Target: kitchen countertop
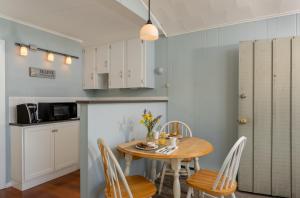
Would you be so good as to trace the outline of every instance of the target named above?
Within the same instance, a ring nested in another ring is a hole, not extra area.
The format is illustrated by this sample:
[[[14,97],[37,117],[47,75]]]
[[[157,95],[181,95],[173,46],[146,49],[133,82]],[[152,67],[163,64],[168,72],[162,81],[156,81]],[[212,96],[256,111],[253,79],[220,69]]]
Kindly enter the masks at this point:
[[[73,119],[63,120],[55,121],[39,122],[40,123],[25,124],[13,123],[9,123],[10,126],[17,126],[22,127],[35,126],[39,125],[52,124],[66,122],[77,121],[81,119],[79,118],[75,118]]]
[[[168,102],[168,97],[103,97],[105,98],[100,98],[89,100],[82,100],[76,101],[77,103],[82,104],[89,104],[106,103],[135,103],[152,102]]]

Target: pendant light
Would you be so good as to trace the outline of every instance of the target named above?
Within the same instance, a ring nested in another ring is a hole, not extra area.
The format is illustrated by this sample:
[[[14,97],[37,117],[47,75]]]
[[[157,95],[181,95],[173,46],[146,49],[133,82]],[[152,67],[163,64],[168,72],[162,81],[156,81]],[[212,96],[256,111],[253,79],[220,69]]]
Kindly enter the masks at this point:
[[[148,0],[148,20],[146,24],[141,28],[140,33],[140,38],[141,40],[152,41],[157,40],[159,38],[159,34],[158,30],[156,26],[152,24],[150,17],[151,10],[150,5],[150,1],[152,0]]]

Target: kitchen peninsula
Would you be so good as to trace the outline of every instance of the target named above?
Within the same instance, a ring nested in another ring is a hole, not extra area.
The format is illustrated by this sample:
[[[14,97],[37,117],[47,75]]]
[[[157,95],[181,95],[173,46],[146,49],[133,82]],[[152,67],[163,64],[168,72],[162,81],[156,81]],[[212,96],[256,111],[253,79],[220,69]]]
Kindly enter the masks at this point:
[[[146,135],[146,130],[143,125],[138,124],[144,109],[149,109],[154,115],[162,115],[161,123],[164,123],[167,119],[167,107],[168,97],[123,97],[119,98],[104,98],[93,100],[76,101],[80,104],[81,113],[80,114],[80,156],[81,178],[81,197],[91,197],[89,198],[100,197],[99,187],[103,187],[105,182],[100,155],[97,144],[97,139],[101,138],[105,139],[107,143],[114,151],[117,144],[123,143],[135,139],[144,139]],[[132,162],[131,174],[136,174],[145,175],[147,163],[142,159]],[[121,166],[124,166],[123,156],[119,155],[115,152],[121,162]]]

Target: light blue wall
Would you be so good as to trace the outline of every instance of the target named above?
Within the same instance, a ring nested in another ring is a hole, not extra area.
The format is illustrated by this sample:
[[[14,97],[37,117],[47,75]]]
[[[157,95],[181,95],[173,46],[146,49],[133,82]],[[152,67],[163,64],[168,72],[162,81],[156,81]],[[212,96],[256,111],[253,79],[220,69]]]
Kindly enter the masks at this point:
[[[210,167],[219,168],[225,156],[236,139],[237,135],[238,101],[238,53],[239,41],[291,36],[298,35],[300,26],[299,21],[299,14],[261,21],[245,23],[241,24],[181,35],[168,38],[167,44],[168,48],[168,60],[169,72],[168,76],[170,85],[168,92],[169,101],[168,112],[169,119],[177,119],[186,121],[191,127],[194,135],[209,140],[215,147],[215,152],[207,157],[201,160],[201,165],[205,167]]]

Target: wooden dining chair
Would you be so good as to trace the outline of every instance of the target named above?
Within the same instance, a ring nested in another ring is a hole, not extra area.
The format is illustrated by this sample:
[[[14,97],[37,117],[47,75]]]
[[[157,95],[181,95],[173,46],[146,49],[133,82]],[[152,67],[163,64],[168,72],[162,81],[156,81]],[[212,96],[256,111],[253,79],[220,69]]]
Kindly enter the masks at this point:
[[[165,132],[169,134],[175,134],[180,135],[184,137],[192,137],[192,132],[189,126],[185,123],[181,121],[172,121],[165,123],[162,127],[159,133]],[[161,194],[162,189],[165,175],[172,175],[175,173],[174,172],[171,168],[169,163],[164,162],[162,168],[161,175],[161,179],[159,189],[159,194]],[[185,175],[189,176],[191,175],[190,170],[190,163],[191,163],[193,159],[191,158],[187,159],[183,159],[182,164],[183,164],[185,168],[180,170],[180,175]]]
[[[198,171],[190,177],[186,181],[189,187],[188,191],[187,198],[190,198],[193,191],[193,189],[201,192],[203,198],[206,194],[213,197],[219,197],[223,198],[230,195],[235,198],[235,193],[237,186],[236,178],[237,174],[242,153],[246,143],[247,138],[243,136],[237,141],[231,149],[224,162],[219,172],[214,171],[205,169],[202,169]]]
[[[123,172],[117,160],[109,147],[105,143],[102,138],[98,140],[98,145],[101,155],[103,164],[105,179],[105,197],[108,198],[147,198],[151,197],[156,194],[157,190],[155,185],[142,176],[124,176]]]

